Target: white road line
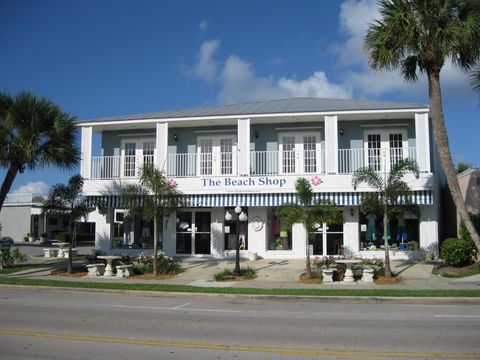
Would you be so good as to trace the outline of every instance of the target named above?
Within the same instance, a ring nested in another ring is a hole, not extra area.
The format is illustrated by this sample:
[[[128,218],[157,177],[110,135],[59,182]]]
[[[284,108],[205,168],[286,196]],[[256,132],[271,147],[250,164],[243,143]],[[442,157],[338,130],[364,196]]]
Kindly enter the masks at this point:
[[[433,317],[442,318],[480,318],[480,315],[436,315]]]
[[[207,309],[193,308],[183,309],[184,306],[190,305],[190,303],[186,303],[177,307],[163,307],[145,306],[123,305],[118,304],[114,304],[110,305],[113,307],[126,308],[148,309],[159,310],[184,311],[186,310],[190,311],[205,312],[214,312],[235,313],[239,313],[243,311],[232,310],[222,309]]]
[[[177,310],[186,306],[190,305],[192,303],[187,303],[183,304],[174,308],[173,309]]]

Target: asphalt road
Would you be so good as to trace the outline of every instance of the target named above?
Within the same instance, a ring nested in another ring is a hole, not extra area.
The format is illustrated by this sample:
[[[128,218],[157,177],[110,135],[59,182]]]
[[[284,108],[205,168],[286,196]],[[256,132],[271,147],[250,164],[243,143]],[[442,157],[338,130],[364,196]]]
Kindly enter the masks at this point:
[[[314,300],[274,300],[233,297],[173,295],[140,296],[136,295],[56,290],[24,289],[0,287],[0,359],[262,359],[367,359],[385,358],[408,359],[480,359],[480,305],[448,305],[373,303],[360,303],[356,300],[329,302]]]

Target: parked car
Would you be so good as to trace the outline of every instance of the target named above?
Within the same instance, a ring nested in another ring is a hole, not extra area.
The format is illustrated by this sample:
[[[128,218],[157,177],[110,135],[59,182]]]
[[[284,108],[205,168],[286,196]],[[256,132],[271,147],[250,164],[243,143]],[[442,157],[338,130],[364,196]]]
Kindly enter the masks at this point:
[[[3,247],[10,247],[14,244],[14,240],[10,237],[6,236],[0,238],[0,246]]]

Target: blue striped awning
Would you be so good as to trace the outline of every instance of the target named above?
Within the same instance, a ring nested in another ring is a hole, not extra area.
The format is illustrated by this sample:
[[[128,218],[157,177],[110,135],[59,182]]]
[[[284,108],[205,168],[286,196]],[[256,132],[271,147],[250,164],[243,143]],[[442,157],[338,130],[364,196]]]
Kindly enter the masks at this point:
[[[289,203],[297,203],[297,198],[295,193],[251,193],[247,194],[239,193],[233,193],[229,194],[197,194],[185,195],[187,203],[189,207],[228,207],[240,205],[241,206],[277,206]],[[314,194],[314,202],[325,200],[329,200],[340,206],[355,206],[361,204],[364,192],[323,192]],[[122,202],[119,196],[107,195],[109,196],[96,196],[90,197],[92,204],[102,204],[106,207],[118,208],[122,208]],[[429,205],[433,204],[433,196],[431,190],[423,190],[421,191],[413,191],[411,201],[413,204],[422,205]]]

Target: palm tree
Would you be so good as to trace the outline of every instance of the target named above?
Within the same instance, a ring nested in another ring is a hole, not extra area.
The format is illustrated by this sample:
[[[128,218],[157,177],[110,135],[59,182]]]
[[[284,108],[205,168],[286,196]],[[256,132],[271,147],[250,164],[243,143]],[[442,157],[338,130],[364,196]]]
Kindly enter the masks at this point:
[[[408,185],[403,179],[404,175],[408,172],[412,172],[417,179],[419,176],[419,168],[415,161],[408,159],[402,159],[393,165],[387,176],[386,169],[383,174],[379,173],[369,167],[363,167],[354,172],[352,176],[352,185],[355,191],[360,184],[365,183],[378,192],[374,193],[367,193],[364,197],[362,203],[362,212],[367,213],[381,213],[383,216],[383,230],[385,253],[385,277],[390,279],[391,275],[389,256],[388,232],[389,216],[407,210],[413,210],[417,212],[410,196],[411,191]]]
[[[310,182],[305,178],[298,178],[295,184],[298,204],[285,204],[277,208],[276,213],[277,217],[281,219],[283,227],[290,229],[294,223],[298,223],[303,224],[307,233],[306,238],[306,277],[311,278],[312,274],[311,269],[309,245],[310,240],[315,230],[315,225],[319,223],[324,223],[331,224],[338,223],[343,221],[343,217],[335,204],[328,201],[321,201],[314,204],[314,194]]]
[[[92,209],[88,205],[86,197],[82,196],[84,180],[80,175],[74,175],[69,180],[67,185],[63,184],[57,184],[51,187],[47,198],[44,202],[42,212],[60,214],[68,217],[69,225],[68,224],[69,234],[69,247],[68,266],[67,273],[72,274],[72,245],[76,232],[76,223],[87,216]]]
[[[434,138],[437,145],[440,158],[455,205],[469,232],[473,235],[477,248],[480,249],[480,238],[467,212],[459,187],[449,148],[449,143],[444,121],[440,80],[440,74],[446,60],[450,59],[456,65],[465,70],[471,70],[480,57],[480,1],[454,0],[379,0],[381,19],[369,25],[364,45],[369,55],[371,68],[378,70],[389,70],[400,69],[404,78],[408,81],[417,81],[417,70],[427,75],[429,90],[430,108]]]
[[[22,173],[27,169],[32,170],[49,166],[55,166],[66,169],[70,169],[78,163],[79,157],[79,151],[76,145],[74,122],[75,118],[64,112],[56,105],[44,98],[37,98],[28,92],[22,92],[14,98],[6,93],[0,93],[0,166],[8,169],[0,189],[0,210],[17,174]]]
[[[184,206],[183,198],[180,192],[176,189],[176,185],[167,179],[162,172],[150,164],[144,164],[140,169],[140,176],[138,184],[131,184],[124,186],[121,190],[121,196],[124,207],[129,210],[129,214],[133,215],[137,215],[147,220],[153,220],[154,228],[154,254],[153,275],[158,276],[158,234],[162,232],[163,217],[168,215],[175,211],[179,207]]]

